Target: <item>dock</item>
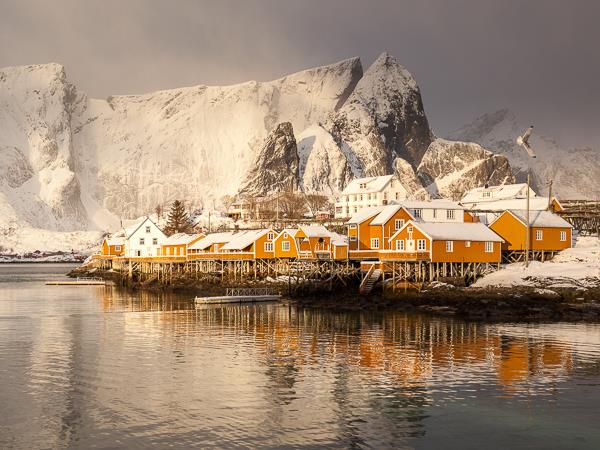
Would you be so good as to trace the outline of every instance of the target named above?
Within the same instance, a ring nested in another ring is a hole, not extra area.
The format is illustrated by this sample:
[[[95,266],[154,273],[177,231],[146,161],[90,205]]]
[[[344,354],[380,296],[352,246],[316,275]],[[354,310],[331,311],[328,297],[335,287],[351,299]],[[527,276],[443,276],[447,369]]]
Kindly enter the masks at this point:
[[[106,285],[106,281],[101,278],[93,277],[95,278],[85,277],[83,278],[76,278],[75,280],[53,281],[49,281],[44,284],[47,285],[68,285],[73,286],[94,285],[102,285],[102,286]]]
[[[195,304],[214,304],[237,303],[277,301],[281,299],[281,295],[272,293],[268,288],[228,288],[225,296],[194,297]]]

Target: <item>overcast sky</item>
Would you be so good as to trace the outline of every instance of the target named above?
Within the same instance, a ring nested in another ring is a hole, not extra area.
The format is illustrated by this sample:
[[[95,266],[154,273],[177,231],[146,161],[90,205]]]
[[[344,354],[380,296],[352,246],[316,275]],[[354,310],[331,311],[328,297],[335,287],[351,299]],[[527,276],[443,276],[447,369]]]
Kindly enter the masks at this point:
[[[429,121],[438,136],[467,123],[478,115],[506,107],[514,110],[524,124],[535,123],[539,132],[557,138],[563,142],[600,147],[600,2],[578,0],[544,1],[476,0],[400,1],[334,0],[212,1],[186,0],[44,0],[0,0],[0,66],[55,62],[63,64],[75,85],[95,98],[199,84],[228,84],[252,79],[267,80],[300,70],[359,55],[365,68],[384,50],[394,55],[414,75],[420,85]]]

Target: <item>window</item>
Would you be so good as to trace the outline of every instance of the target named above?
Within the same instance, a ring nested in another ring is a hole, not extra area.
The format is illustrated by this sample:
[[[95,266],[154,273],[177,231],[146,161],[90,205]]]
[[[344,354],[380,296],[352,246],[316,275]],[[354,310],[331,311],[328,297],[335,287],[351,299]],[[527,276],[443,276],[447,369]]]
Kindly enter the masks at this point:
[[[395,230],[398,230],[402,228],[404,224],[404,220],[402,219],[396,219],[395,222]]]
[[[141,250],[136,250],[136,256],[139,256],[137,257],[141,256]]]
[[[157,238],[153,238],[152,242],[153,244],[154,245],[158,245],[158,240]]]
[[[398,200],[399,200],[399,192],[396,192],[395,195],[395,199]]]
[[[363,194],[359,195],[359,201],[362,201],[363,199],[363,195],[361,195]]]
[[[446,252],[448,253],[452,253],[453,251],[453,241],[446,241]]]
[[[405,241],[402,239],[400,239],[396,241],[396,250],[403,251],[405,250]]]
[[[357,206],[354,206],[354,213],[357,213],[358,209]]]
[[[379,238],[372,238],[371,241],[371,248],[376,249],[380,248],[379,247]]]
[[[537,241],[541,241],[543,238],[543,231],[541,230],[536,230],[536,239]]]
[[[487,198],[491,197],[491,192],[487,191],[488,192],[483,192],[482,195],[483,198]]]
[[[360,187],[361,189],[365,189],[366,187],[366,183],[360,183]]]
[[[121,245],[115,245],[115,251],[121,251]],[[563,233],[565,232],[560,232]],[[561,236],[562,237],[562,233]],[[562,240],[564,239],[560,239]]]
[[[414,217],[417,218],[422,218],[422,209],[415,209],[414,212]]]
[[[267,252],[272,252],[273,250],[273,242],[265,242],[264,245],[264,251]]]
[[[144,238],[140,238],[139,240],[139,244],[142,245],[146,244],[145,243],[145,239]]]
[[[465,247],[467,248],[471,247],[471,241],[465,241]]]
[[[357,237],[356,236],[352,236],[348,239],[352,242],[353,242],[357,241]]]
[[[426,240],[424,239],[418,239],[417,242],[417,249],[420,251],[426,251]]]
[[[150,226],[146,226],[145,229],[146,233],[150,233],[151,232],[151,228]]]
[[[567,239],[567,235],[566,231],[560,231],[560,241],[566,241]]]
[[[433,209],[433,217],[434,219],[437,218],[437,210],[435,209]]]
[[[413,233],[413,227],[411,226],[410,225],[407,229],[408,233]]]
[[[290,242],[288,241],[283,241],[282,244],[281,249],[282,247],[282,251],[289,251],[290,249]]]
[[[493,242],[485,242],[485,252],[488,253],[492,253],[493,251],[493,246],[494,246]]]
[[[447,219],[449,220],[453,220],[455,216],[454,214],[454,210],[448,209],[446,212]]]
[[[271,241],[274,239],[274,234],[273,232],[269,232],[267,236],[267,239]]]
[[[285,238],[289,237],[288,236],[288,234],[286,231],[283,236]]]

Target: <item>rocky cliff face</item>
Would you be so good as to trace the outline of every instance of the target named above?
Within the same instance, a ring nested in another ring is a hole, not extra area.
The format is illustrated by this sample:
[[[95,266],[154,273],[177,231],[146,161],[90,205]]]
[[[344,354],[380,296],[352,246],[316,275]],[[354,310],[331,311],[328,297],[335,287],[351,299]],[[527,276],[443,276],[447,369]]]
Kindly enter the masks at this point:
[[[430,145],[422,159],[417,171],[418,177],[431,195],[444,197],[459,200],[467,190],[486,184],[495,185],[514,183],[514,177],[506,157],[494,154],[475,143],[458,142],[441,139],[435,139]]]
[[[566,148],[545,135],[545,131],[536,127],[530,142],[537,156],[536,160],[528,158],[526,153],[515,142],[517,136],[521,135],[530,124],[520,123],[514,113],[506,109],[491,113],[482,115],[471,123],[450,134],[451,139],[476,142],[489,149],[506,157],[514,171],[517,181],[521,182],[525,181],[528,168],[531,168],[533,188],[541,195],[547,192],[549,181],[553,180],[554,191],[561,198],[587,198],[594,199],[600,197],[600,149],[586,148]]]
[[[299,159],[297,147],[292,125],[289,121],[277,125],[273,131],[267,136],[255,162],[251,167],[240,189],[240,194],[248,194],[256,196],[264,196],[279,192],[298,189],[299,179]]]

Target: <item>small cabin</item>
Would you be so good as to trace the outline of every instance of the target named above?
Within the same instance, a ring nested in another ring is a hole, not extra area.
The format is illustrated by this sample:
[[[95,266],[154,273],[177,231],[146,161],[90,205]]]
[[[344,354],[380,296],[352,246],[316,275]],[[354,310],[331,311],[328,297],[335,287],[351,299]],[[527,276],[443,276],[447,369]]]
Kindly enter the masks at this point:
[[[125,253],[125,237],[108,237],[103,240],[101,248],[100,254],[104,256],[123,256]]]
[[[274,241],[277,233],[272,229],[265,229],[261,230],[248,230],[234,233],[231,240],[220,248],[220,252],[226,257],[237,259],[272,259],[275,257],[274,246]]]
[[[306,225],[299,227],[295,235],[298,251],[298,256],[301,258],[329,258],[330,256],[331,233],[322,225]]]
[[[346,223],[349,248],[349,254],[351,259],[377,259],[379,249],[372,249],[371,244],[371,229],[370,224],[375,218],[385,208],[382,206],[365,208],[361,210],[349,219]]]
[[[168,237],[161,246],[161,256],[166,257],[186,257],[188,253],[188,247],[199,241],[206,236],[203,233],[195,234],[178,233]]]
[[[499,263],[501,259],[501,250],[502,238],[483,224],[479,223],[439,223],[409,221],[389,239],[391,250],[382,250],[379,257],[383,261],[409,261],[424,260],[434,262]]]
[[[572,225],[561,217],[549,211],[529,211],[530,251],[558,251],[572,247]],[[523,210],[510,210],[504,212],[488,225],[493,231],[503,238],[504,242],[503,251],[524,251],[526,247],[527,229],[527,212]]]
[[[401,205],[389,205],[384,207],[381,212],[374,217],[369,226],[369,240],[367,243],[370,250],[384,250],[389,249],[389,238],[402,228],[407,221],[416,220],[407,209]]]
[[[286,228],[277,235],[274,240],[274,250],[276,258],[289,259],[294,259],[299,257],[298,243],[296,239],[297,229],[290,228]]]

